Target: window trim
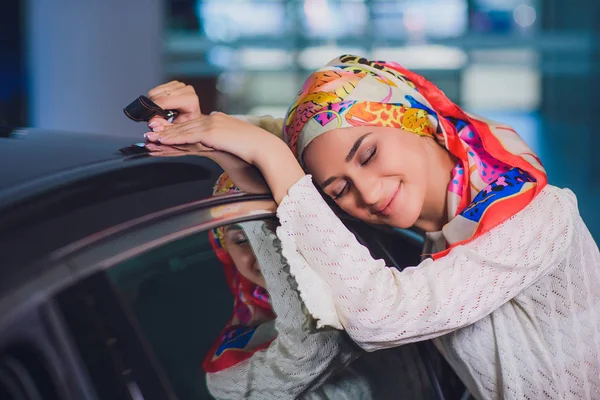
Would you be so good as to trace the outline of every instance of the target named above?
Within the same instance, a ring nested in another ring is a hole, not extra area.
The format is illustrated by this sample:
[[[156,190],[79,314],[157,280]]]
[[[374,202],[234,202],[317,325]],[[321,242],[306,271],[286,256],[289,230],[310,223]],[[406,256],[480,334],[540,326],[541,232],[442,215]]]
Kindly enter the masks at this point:
[[[277,204],[273,201],[271,194],[250,194],[241,192],[226,194],[172,207],[164,210],[142,216],[108,228],[76,241],[54,252],[50,256],[50,260],[59,260],[64,258],[71,254],[90,246],[102,240],[132,229],[137,229],[141,228],[145,225],[155,223],[160,220],[172,218],[178,215],[238,202],[245,202],[255,200],[271,200],[276,211]]]
[[[73,244],[53,255],[53,258],[62,260],[68,264],[78,280],[88,275],[111,267],[145,252],[190,235],[226,224],[238,223],[251,220],[276,218],[277,205],[270,197],[262,196],[237,195],[213,198],[217,201],[201,201],[191,206],[178,207],[143,217],[98,233]]]

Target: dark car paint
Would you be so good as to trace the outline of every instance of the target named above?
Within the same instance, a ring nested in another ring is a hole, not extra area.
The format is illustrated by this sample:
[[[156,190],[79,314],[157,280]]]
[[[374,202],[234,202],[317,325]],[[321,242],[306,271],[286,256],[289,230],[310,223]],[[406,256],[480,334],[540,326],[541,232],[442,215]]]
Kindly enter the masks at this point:
[[[87,134],[24,128],[11,129],[7,128],[0,128],[0,162],[2,166],[2,174],[0,174],[0,192],[9,187],[41,177],[107,160],[122,159],[119,149],[131,144],[131,139],[112,135]]]
[[[36,270],[26,271],[27,267],[44,256],[74,241],[113,226],[154,212],[208,198],[212,195],[214,183],[223,170],[218,164],[208,158],[195,156],[169,157],[154,157],[143,151],[135,151],[128,139],[108,136],[50,132],[28,129],[0,137],[0,157],[2,168],[10,172],[0,176],[0,293],[5,286],[13,283],[8,274],[30,275]],[[258,198],[271,198],[263,194]]]

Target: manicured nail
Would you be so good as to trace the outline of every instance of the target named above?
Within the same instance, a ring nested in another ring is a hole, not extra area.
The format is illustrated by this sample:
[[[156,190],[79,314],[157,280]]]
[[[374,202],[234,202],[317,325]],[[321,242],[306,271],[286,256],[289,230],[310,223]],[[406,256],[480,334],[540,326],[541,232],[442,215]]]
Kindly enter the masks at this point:
[[[156,135],[152,132],[147,132],[149,133],[145,133],[144,136],[147,140],[155,140],[157,135]]]
[[[159,132],[164,130],[164,126],[160,125],[156,126],[152,129],[155,132]]]
[[[150,123],[149,122],[148,126],[151,130],[155,130],[153,129],[159,125],[158,122],[155,121]]]

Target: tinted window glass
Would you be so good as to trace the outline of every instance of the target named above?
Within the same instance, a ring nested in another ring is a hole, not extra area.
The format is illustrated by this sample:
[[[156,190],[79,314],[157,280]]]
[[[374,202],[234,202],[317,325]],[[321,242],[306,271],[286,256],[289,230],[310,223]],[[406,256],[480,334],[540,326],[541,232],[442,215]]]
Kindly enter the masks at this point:
[[[183,399],[198,399],[209,398],[202,372],[202,362],[211,347],[230,317],[233,297],[227,285],[223,268],[210,242],[208,232],[198,234],[173,242],[125,262],[107,272],[117,285],[136,316],[140,325],[179,397]]]

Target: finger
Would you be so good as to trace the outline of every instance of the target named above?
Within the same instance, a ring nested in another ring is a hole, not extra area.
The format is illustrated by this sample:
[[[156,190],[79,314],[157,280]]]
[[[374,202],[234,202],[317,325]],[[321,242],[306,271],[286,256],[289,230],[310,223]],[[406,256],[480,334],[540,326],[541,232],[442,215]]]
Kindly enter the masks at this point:
[[[153,136],[157,134],[151,132],[146,134],[149,140],[159,143],[163,145],[182,145],[196,143],[200,142],[198,135],[191,131],[187,131],[185,132],[181,132],[177,134],[168,134],[157,136]]]
[[[170,124],[167,120],[162,117],[158,116],[154,116],[149,120],[147,125],[149,129],[150,129],[156,132],[162,130],[165,126],[170,125]]]
[[[186,121],[176,125],[172,124],[167,125],[163,127],[162,132],[163,135],[175,135],[190,131],[195,132],[202,132],[214,127],[215,123],[214,118],[207,116],[201,116],[201,118],[197,118],[192,120]]]
[[[163,151],[163,148],[159,145],[153,143],[149,143],[145,145],[145,148],[152,152],[159,152]]]
[[[154,127],[154,128],[151,132],[147,132],[143,135],[148,141],[156,143],[162,143],[161,139],[167,136],[171,136],[171,132],[169,132],[169,128],[174,125],[170,124],[165,125]],[[173,133],[179,132],[181,129],[174,129]]]
[[[189,85],[179,82],[178,84],[171,87],[167,87],[166,89],[160,90],[155,92],[151,98],[152,100],[166,96],[170,96],[177,95],[182,93],[191,92],[195,93],[193,86]]]
[[[173,81],[166,84],[157,87],[152,89],[148,93],[148,97],[153,100],[160,96],[173,92],[182,88],[186,86],[183,82]]]
[[[199,117],[201,114],[200,106],[198,97],[193,87],[188,85],[188,86],[175,90],[168,95],[164,94],[156,96],[153,100],[157,105],[166,110],[177,110],[184,114],[191,114],[189,115],[182,115],[177,119],[178,124],[187,120]]]
[[[160,101],[160,99],[169,98],[176,98],[190,90],[188,88],[186,91],[187,85],[182,84],[183,86],[178,85],[178,86],[167,90],[167,89],[158,92],[149,98],[156,103]]]
[[[152,99],[154,97],[166,91],[172,91],[180,88],[185,86],[185,83],[178,81],[174,80],[157,86],[153,88],[148,91],[148,97]]]
[[[209,129],[212,123],[206,119],[199,119],[176,125],[165,126],[164,129],[159,132],[148,132],[145,136],[148,140],[164,144],[186,144],[201,143],[208,146],[204,141],[209,134]]]
[[[155,130],[156,136],[161,143],[166,140],[173,144],[171,141],[174,138],[181,137],[186,139],[175,143],[178,144],[195,143],[190,141],[194,135],[198,136],[202,135],[202,132],[206,130],[208,126],[205,122],[195,120],[180,124],[176,126],[172,125],[163,127],[156,132]]]
[[[169,109],[190,112],[200,107],[198,98],[193,90],[190,86],[191,90],[187,88],[183,88],[172,91],[169,95],[163,94],[158,95],[153,98],[152,101],[165,110]]]

